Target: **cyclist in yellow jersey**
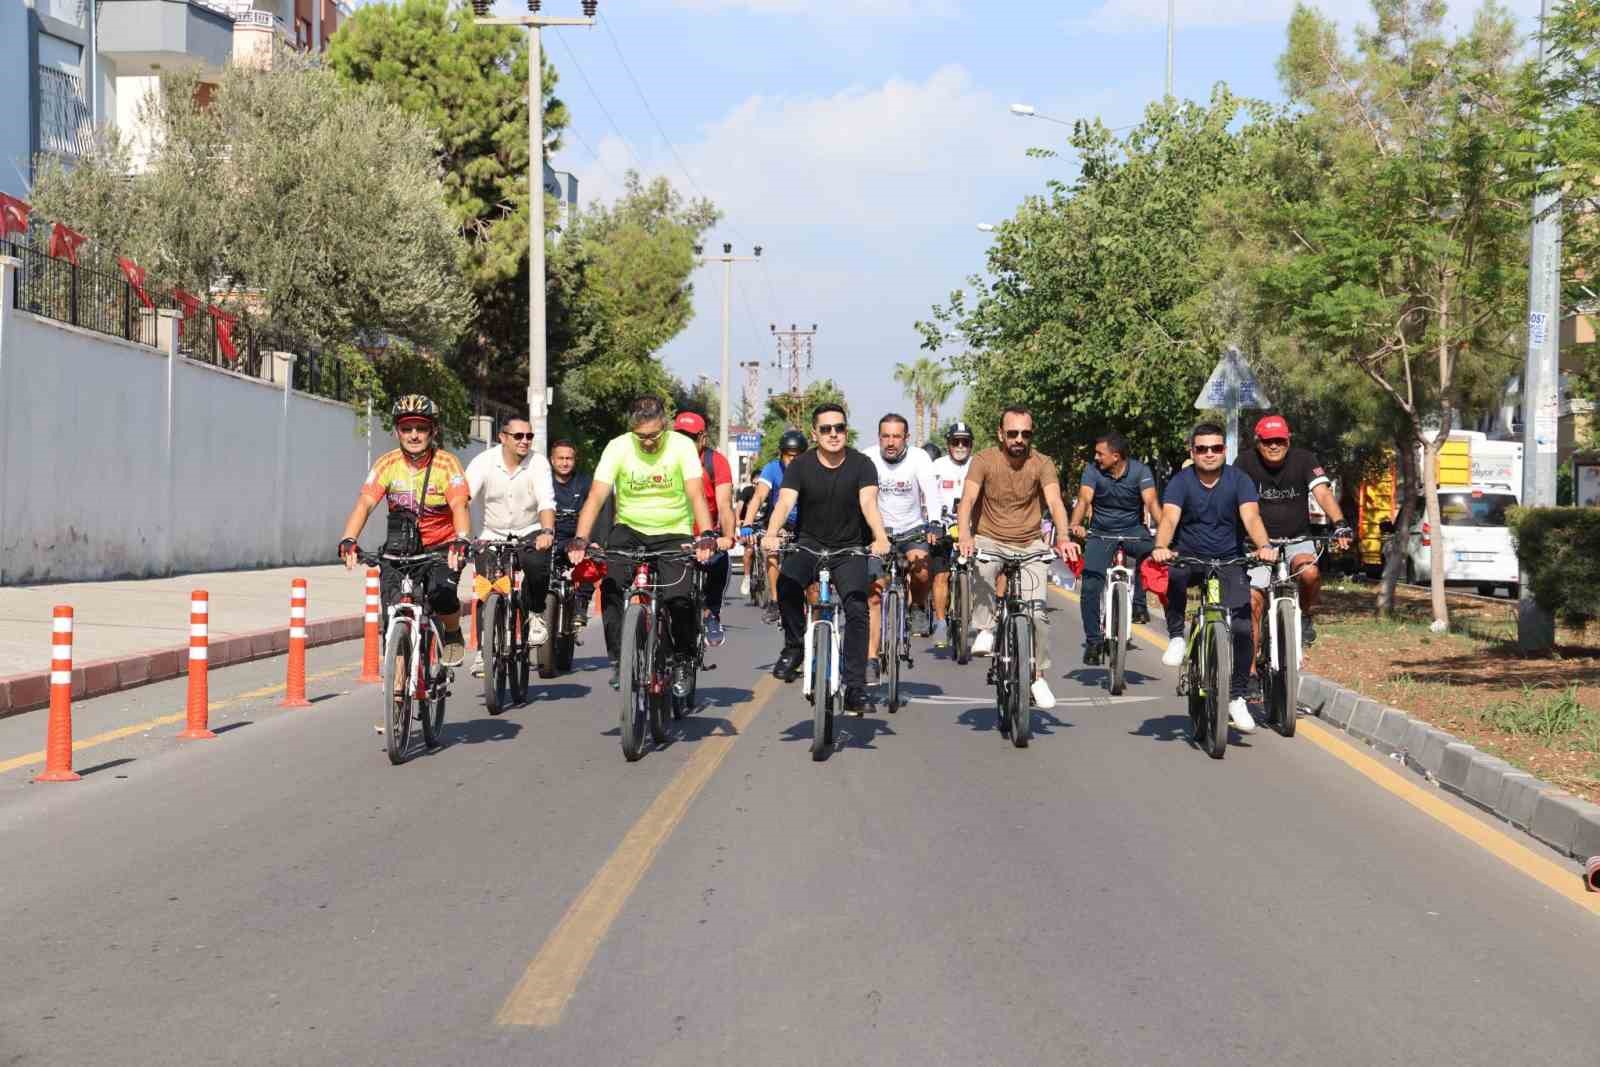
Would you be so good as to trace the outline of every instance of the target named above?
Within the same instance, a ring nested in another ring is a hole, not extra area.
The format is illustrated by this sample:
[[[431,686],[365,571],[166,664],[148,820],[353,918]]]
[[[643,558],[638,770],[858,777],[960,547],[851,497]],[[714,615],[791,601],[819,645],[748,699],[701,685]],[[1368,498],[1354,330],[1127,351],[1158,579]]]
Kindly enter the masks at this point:
[[[469,493],[463,469],[457,457],[437,447],[439,408],[429,397],[409,394],[396,401],[392,413],[399,447],[380,457],[374,465],[347,520],[338,551],[348,570],[357,562],[356,541],[378,501],[388,500],[390,521],[384,550],[402,556],[433,550],[444,554],[424,574],[427,598],[442,633],[441,659],[447,667],[460,666],[466,648],[459,622],[460,605],[457,590],[465,543],[470,536]],[[384,602],[389,603],[397,593],[400,576],[385,564],[381,569]]]
[[[673,549],[698,533],[695,556],[703,564],[718,550],[727,551],[732,541],[716,537],[703,488],[703,468],[695,444],[682,434],[668,432],[665,407],[659,398],[645,395],[631,403],[628,414],[630,432],[610,441],[594,472],[591,490],[579,515],[575,535],[569,546],[569,557],[575,565],[583,560],[594,524],[607,499],[615,492],[615,521],[604,547],[636,551]],[[700,628],[686,564],[668,560],[658,566],[660,594],[671,612],[673,647],[680,650],[694,649]],[[620,686],[620,639],[626,589],[632,572],[626,567],[611,566],[602,585],[602,613],[613,690]],[[677,695],[686,695],[688,678],[683,659],[674,656],[673,685]]]

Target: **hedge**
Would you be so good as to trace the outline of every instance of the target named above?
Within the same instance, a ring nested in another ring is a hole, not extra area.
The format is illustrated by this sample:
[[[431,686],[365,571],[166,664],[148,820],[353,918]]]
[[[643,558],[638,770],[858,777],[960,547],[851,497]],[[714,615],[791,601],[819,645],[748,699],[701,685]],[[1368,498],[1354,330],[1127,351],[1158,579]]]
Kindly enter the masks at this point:
[[[1514,536],[1519,563],[1529,580],[1529,591],[1537,604],[1565,624],[1581,629],[1600,616],[1600,508],[1557,507],[1553,508],[1513,508],[1507,516]]]

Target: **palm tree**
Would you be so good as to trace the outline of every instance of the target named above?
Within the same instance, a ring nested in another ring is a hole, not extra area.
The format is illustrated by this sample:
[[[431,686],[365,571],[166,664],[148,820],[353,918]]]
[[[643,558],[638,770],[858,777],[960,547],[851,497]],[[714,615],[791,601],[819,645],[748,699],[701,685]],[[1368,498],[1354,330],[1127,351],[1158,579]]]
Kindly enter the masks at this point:
[[[918,363],[926,363],[923,385],[923,390],[928,412],[928,424],[927,431],[930,438],[938,436],[940,408],[950,398],[958,383],[951,371],[944,363],[925,358]]]
[[[927,358],[923,357],[915,363],[896,363],[892,379],[904,387],[906,396],[913,401],[916,435],[920,438],[923,432],[925,399],[924,386]]]

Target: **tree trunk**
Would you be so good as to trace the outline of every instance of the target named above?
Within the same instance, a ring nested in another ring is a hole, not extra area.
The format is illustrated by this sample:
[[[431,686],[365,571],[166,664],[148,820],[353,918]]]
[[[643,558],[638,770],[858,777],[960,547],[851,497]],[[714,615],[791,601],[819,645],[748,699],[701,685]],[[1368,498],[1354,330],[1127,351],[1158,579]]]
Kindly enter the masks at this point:
[[[1439,502],[1437,458],[1448,433],[1447,427],[1425,447],[1423,458],[1423,478],[1426,525],[1430,539],[1430,584],[1433,621],[1432,628],[1435,632],[1445,632],[1449,626],[1448,606],[1445,596],[1445,578],[1446,558]]]
[[[1395,590],[1404,572],[1407,547],[1415,513],[1414,503],[1418,494],[1415,440],[1411,433],[1401,433],[1396,438],[1397,502],[1394,531],[1384,541],[1384,567],[1377,600],[1378,617],[1387,619],[1392,616],[1395,600]]]

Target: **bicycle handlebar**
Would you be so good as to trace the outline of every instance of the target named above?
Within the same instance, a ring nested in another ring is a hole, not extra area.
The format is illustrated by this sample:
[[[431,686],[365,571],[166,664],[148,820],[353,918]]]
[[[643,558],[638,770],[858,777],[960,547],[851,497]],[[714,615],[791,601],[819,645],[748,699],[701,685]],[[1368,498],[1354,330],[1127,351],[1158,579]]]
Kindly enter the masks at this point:
[[[1037,561],[1054,560],[1056,556],[1055,550],[1036,550],[1032,552],[1019,554],[978,551],[973,554],[973,558],[981,562],[998,562],[1004,564],[1009,564],[1013,563],[1021,565]]]
[[[805,552],[822,561],[838,558],[865,556],[873,555],[869,547],[856,547],[828,550],[817,550],[796,542],[792,541],[779,547],[779,554],[786,555],[796,551]]]
[[[1259,564],[1263,562],[1254,555],[1249,555],[1233,558],[1208,558],[1178,555],[1171,561],[1176,564],[1204,567],[1208,568]]]

